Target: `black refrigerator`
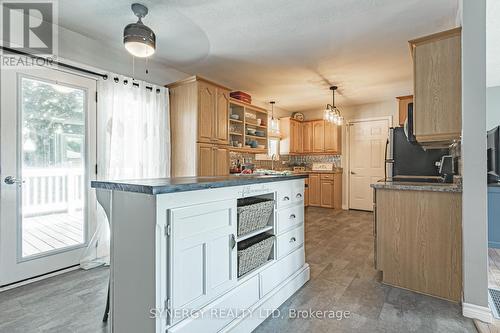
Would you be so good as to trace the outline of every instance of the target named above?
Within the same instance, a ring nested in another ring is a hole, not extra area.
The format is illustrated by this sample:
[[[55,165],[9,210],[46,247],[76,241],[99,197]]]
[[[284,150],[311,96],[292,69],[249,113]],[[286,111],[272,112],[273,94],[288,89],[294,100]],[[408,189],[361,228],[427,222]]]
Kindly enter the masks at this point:
[[[397,127],[395,128],[390,128],[389,137],[386,149],[386,178],[391,178],[401,176],[439,176],[438,167],[434,164],[442,159],[441,157],[449,154],[449,149],[431,149],[425,150],[417,143],[413,143],[409,141],[407,136],[403,127]]]

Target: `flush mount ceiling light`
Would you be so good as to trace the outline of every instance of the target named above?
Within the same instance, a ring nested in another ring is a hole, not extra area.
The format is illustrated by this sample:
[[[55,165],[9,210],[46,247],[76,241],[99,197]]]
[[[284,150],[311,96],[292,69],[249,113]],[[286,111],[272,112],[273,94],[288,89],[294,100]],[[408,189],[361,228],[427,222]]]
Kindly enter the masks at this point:
[[[324,112],[324,120],[327,121],[334,123],[338,125],[342,125],[344,119],[340,111],[335,105],[335,91],[339,88],[336,86],[332,86],[331,85],[330,90],[332,90],[332,104],[327,104],[326,108]]]
[[[148,14],[148,8],[142,4],[134,3],[131,7],[133,12],[138,18],[137,23],[132,23],[127,25],[124,30],[123,37],[123,43],[128,52],[134,56],[143,58],[151,56],[155,52],[156,46],[156,37],[154,32],[148,27],[142,23],[142,19]]]

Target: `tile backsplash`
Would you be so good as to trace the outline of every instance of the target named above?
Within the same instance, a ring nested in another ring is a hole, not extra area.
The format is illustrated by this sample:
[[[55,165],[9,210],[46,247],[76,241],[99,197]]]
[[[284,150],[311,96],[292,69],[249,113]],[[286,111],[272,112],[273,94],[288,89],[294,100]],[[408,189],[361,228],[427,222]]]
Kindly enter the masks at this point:
[[[304,166],[307,168],[311,168],[313,163],[333,163],[335,167],[341,167],[341,155],[302,155],[298,156],[294,155],[280,155],[279,161],[274,161],[274,170],[282,170],[289,169],[295,166]],[[231,165],[236,164],[238,160],[242,163],[250,163],[254,164],[256,168],[270,169],[272,166],[272,161],[268,160],[255,160],[255,154],[242,153],[234,152],[230,152],[230,161]]]

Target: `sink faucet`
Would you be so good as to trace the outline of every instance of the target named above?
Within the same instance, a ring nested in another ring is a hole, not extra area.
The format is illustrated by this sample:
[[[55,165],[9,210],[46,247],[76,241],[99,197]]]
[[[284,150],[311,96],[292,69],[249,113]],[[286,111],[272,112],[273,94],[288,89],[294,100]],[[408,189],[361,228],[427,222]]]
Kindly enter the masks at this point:
[[[274,163],[276,155],[277,154],[272,154],[271,159],[271,170],[275,171],[274,170]]]

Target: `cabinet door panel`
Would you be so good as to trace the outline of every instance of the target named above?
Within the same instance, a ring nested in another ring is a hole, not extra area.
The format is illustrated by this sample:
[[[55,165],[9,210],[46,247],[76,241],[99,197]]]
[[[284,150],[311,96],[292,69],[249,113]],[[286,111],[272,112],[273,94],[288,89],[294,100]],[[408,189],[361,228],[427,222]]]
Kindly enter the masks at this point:
[[[228,144],[229,142],[228,128],[229,124],[229,92],[225,90],[218,88],[217,91],[216,122],[215,133],[215,138],[219,144]]]
[[[201,142],[212,142],[214,139],[215,114],[216,100],[216,89],[214,86],[207,84],[203,82],[200,82],[198,92],[198,140]]]
[[[422,142],[447,141],[460,138],[461,132],[461,41],[460,34],[449,38],[444,38],[417,46],[414,50],[414,72],[415,87],[414,110],[414,129],[417,140]]]
[[[214,158],[213,145],[205,144],[198,144],[198,176],[202,177],[205,176],[211,176],[215,175],[214,164]]]
[[[333,181],[329,180],[322,180],[321,183],[321,207],[329,208],[333,208],[333,202],[334,190]]]
[[[324,141],[324,147],[325,151],[338,154],[341,152],[341,127],[337,125],[330,122],[325,122]]]
[[[229,175],[229,167],[230,169],[229,160],[229,150],[225,148],[217,147],[214,150],[214,161],[215,165],[214,170],[214,175],[219,176]]]
[[[302,124],[303,131],[302,134],[303,141],[302,139],[302,148],[303,152],[307,153],[308,152],[312,152],[313,138],[312,123],[310,122],[306,122]]]
[[[313,151],[316,152],[323,152],[324,150],[324,121],[316,121],[314,122],[313,123]]]
[[[178,317],[170,317],[170,324],[182,319],[182,314],[174,310],[186,309],[195,310],[200,308],[227,290],[236,285],[237,277],[237,256],[236,247],[232,246],[231,238],[236,234],[236,200],[227,200],[212,203],[185,207],[171,210],[169,216],[171,226],[169,266],[170,275],[169,294],[172,304],[172,308]]]
[[[318,174],[310,174],[309,177],[309,205],[312,206],[320,206],[321,202],[321,188],[320,175]]]

